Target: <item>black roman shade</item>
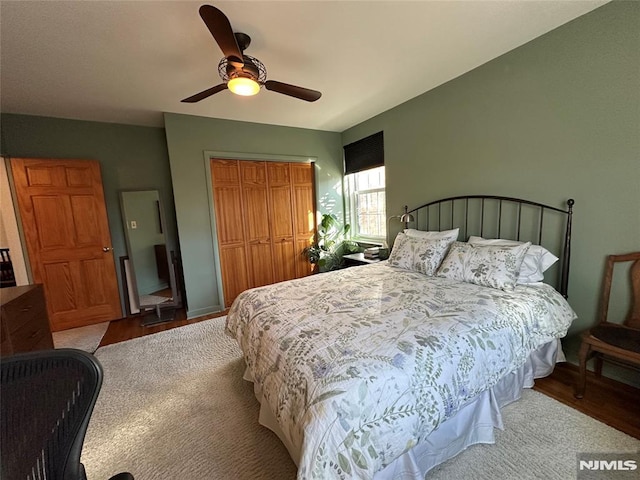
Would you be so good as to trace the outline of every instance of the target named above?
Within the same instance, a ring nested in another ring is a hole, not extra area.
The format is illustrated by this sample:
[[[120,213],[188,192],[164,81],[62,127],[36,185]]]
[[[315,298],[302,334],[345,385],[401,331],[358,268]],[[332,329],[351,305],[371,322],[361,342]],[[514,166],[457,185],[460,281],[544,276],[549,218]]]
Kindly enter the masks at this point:
[[[381,131],[345,146],[344,147],[344,163],[345,175],[354,173],[376,167],[384,166],[384,151],[383,132]]]

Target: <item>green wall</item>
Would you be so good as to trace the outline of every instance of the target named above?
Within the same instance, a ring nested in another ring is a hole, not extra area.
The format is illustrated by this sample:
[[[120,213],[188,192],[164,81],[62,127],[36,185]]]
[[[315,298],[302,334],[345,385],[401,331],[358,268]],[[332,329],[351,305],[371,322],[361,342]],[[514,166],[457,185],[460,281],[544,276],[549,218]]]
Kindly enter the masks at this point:
[[[595,320],[605,255],[640,250],[640,2],[612,2],[443,85],[343,132],[343,145],[380,130],[384,130],[388,212],[400,212],[403,205],[414,207],[441,197],[469,194],[493,194],[519,197],[561,207],[568,198],[575,198],[569,301],[579,316],[569,332],[574,333],[589,327]]]
[[[121,189],[159,189],[165,208],[170,248],[178,248],[177,221],[190,317],[220,309],[205,157],[207,152],[246,153],[250,156],[316,157],[318,210],[343,216],[342,185],[342,145],[384,129],[387,185],[387,212],[400,212],[403,205],[415,206],[443,196],[478,193],[517,196],[561,207],[569,196],[576,199],[569,300],[580,317],[570,331],[575,334],[595,322],[602,271],[606,254],[640,250],[640,2],[614,1],[443,85],[341,133],[336,133],[171,114],[165,114],[165,129],[5,114],[1,116],[2,153],[9,156],[91,158],[101,161],[109,219],[116,257],[126,254],[118,195]],[[622,313],[628,304],[613,302]],[[623,288],[613,298],[623,298]]]
[[[178,248],[173,196],[165,135],[163,128],[156,128],[11,114],[2,114],[0,125],[2,142],[1,151],[4,156],[22,157],[85,159],[98,160],[101,166],[105,198],[123,306],[125,297],[122,293],[122,279],[118,257],[127,255],[119,196],[120,190],[157,189],[163,202],[167,227],[167,241],[171,249]]]
[[[316,157],[316,193],[318,211],[336,213],[339,217],[343,217],[342,180],[342,145],[339,133],[199,117],[165,113],[165,125],[173,185],[187,300],[187,316],[192,317],[220,310],[223,305],[218,293],[214,239],[210,215],[211,209],[207,158],[210,152],[226,152],[234,156],[245,153],[248,160],[257,158],[291,160],[286,156],[305,157]]]

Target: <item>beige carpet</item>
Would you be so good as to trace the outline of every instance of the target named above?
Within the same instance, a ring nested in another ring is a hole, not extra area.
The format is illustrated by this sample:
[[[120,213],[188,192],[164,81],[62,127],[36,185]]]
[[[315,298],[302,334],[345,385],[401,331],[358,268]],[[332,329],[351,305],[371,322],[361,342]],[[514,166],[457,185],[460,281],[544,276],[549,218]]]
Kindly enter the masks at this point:
[[[104,479],[118,472],[128,470],[139,480],[196,479],[213,480],[294,480],[296,470],[285,449],[275,435],[258,424],[258,404],[253,395],[252,385],[241,379],[244,365],[235,342],[223,333],[224,317],[223,317],[100,348],[96,354],[105,369],[104,385],[91,421],[83,453],[88,479]],[[576,454],[580,452],[636,452],[640,450],[640,442],[535,391],[525,391],[522,399],[504,409],[505,432],[497,431],[497,445],[476,445],[429,473],[427,480],[530,479],[566,480],[576,477]]]
[[[106,332],[110,322],[104,322],[96,324],[90,325],[52,333],[55,348],[74,348],[86,351],[93,354],[97,349],[101,340]]]

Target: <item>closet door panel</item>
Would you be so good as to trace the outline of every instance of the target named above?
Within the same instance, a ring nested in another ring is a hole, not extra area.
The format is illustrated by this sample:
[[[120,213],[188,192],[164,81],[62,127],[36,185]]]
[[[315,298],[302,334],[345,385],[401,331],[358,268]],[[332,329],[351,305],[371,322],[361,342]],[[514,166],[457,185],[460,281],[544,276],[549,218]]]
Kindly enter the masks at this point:
[[[313,164],[309,163],[297,163],[299,164],[291,163],[291,171],[292,183],[296,185],[301,184],[308,185],[312,185],[314,181]]]
[[[307,254],[305,252],[306,248],[312,244],[312,241],[304,240],[298,240],[295,245],[295,251],[293,252],[293,256],[295,264],[295,268],[296,278],[307,276],[314,273],[314,265],[309,262]]]
[[[294,204],[295,234],[306,238],[314,235],[315,218],[313,203],[313,187],[310,185],[296,185],[294,188]]]
[[[242,220],[237,216],[242,205],[242,194],[240,186],[224,186],[222,187],[214,187],[214,197],[216,216],[216,224],[219,243],[223,245],[245,241]]]
[[[271,243],[259,243],[249,244],[247,248],[248,256],[248,263],[250,275],[251,287],[257,287],[274,283],[273,261],[272,248]]]
[[[245,245],[234,245],[232,246],[221,246],[220,251],[221,269],[225,304],[227,308],[231,306],[236,297],[242,292],[250,287],[249,279],[247,273],[247,265],[245,249]]]
[[[241,161],[240,163],[243,203],[243,208],[242,215],[244,219],[247,236],[246,241],[252,243],[262,241],[269,241],[271,236],[269,223],[270,217],[270,213],[268,203],[268,196],[266,167],[265,162]]]
[[[256,287],[273,283],[273,267],[271,245],[270,214],[267,181],[267,172],[265,162],[241,161],[240,164],[243,200],[243,216],[247,239],[247,261],[251,287]]]
[[[293,239],[289,240],[274,241],[273,246],[274,274],[274,280],[278,282],[292,279],[297,277],[296,272],[295,251]]]
[[[215,186],[230,185],[240,185],[240,174],[237,160],[233,160],[211,159],[210,164],[213,182]]]
[[[228,308],[240,293],[250,287],[250,281],[247,267],[246,242],[242,214],[243,210],[242,191],[240,180],[240,170],[238,161],[234,160],[211,159],[210,163],[216,222],[220,259],[220,265],[223,287],[224,303]]]
[[[270,238],[268,200],[267,189],[263,187],[243,186],[243,198],[244,208],[243,215],[248,242],[261,241],[268,241]]]
[[[268,167],[268,176],[270,188],[270,202],[272,214],[272,223],[273,240],[272,244],[274,267],[274,279],[278,282],[296,278],[293,215],[292,207],[291,166],[287,163],[270,163]]]
[[[272,226],[274,243],[286,238],[292,240],[293,234],[293,218],[291,204],[291,189],[289,185],[284,186],[270,187],[271,212],[273,212],[272,221]]]
[[[271,187],[276,186],[290,186],[291,182],[291,172],[289,163],[272,162],[268,162],[267,167],[268,178],[268,182]]]
[[[313,243],[316,224],[315,211],[314,164],[292,164],[291,168],[293,203],[295,249],[294,256],[295,260],[296,276],[299,277],[306,276],[313,273],[313,266],[309,262],[305,250]]]
[[[267,175],[265,162],[253,161],[239,161],[240,166],[242,182],[243,185],[260,185],[266,187],[267,183],[266,176]]]

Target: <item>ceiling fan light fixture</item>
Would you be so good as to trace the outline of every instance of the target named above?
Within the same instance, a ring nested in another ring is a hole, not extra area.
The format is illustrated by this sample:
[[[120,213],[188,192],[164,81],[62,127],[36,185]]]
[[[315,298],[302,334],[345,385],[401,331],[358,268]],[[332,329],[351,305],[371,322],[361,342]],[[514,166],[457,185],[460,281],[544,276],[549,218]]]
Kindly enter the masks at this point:
[[[309,102],[314,102],[322,96],[321,92],[302,87],[273,80],[267,80],[267,72],[263,63],[258,59],[244,53],[251,41],[249,35],[239,32],[234,33],[229,21],[225,14],[217,8],[210,5],[202,5],[199,10],[202,19],[225,56],[218,62],[218,73],[223,83],[209,88],[182,100],[185,103],[195,103],[227,89],[238,95],[249,96],[257,95],[263,85],[267,90],[303,100]]]
[[[260,85],[254,80],[250,78],[244,77],[236,77],[229,80],[227,84],[228,89],[233,93],[238,95],[245,96],[252,96],[257,94],[260,89]]]

